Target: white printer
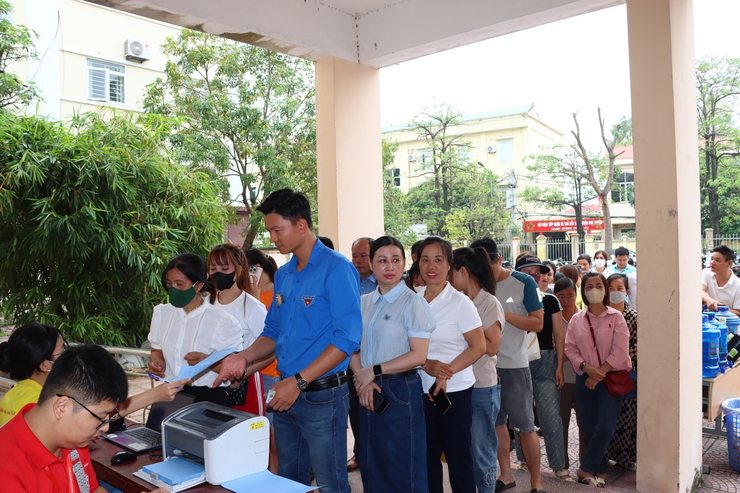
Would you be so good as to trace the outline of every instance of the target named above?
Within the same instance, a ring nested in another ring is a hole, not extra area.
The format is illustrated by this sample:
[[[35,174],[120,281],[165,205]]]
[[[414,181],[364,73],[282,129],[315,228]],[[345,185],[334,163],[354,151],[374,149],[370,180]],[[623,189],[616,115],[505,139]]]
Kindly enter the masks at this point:
[[[266,418],[208,402],[199,402],[184,407],[163,420],[162,425],[162,443],[163,459],[180,458],[203,466],[205,470],[205,480],[209,483],[216,485],[267,469],[269,454],[269,423]]]

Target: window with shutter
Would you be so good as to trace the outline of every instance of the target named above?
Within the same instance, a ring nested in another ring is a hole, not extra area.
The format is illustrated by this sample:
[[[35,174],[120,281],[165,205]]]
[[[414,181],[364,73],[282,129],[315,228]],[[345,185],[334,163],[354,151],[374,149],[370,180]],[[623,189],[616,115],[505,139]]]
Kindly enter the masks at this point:
[[[87,59],[88,73],[88,99],[96,101],[118,103],[125,103],[125,66],[99,60],[91,59]]]

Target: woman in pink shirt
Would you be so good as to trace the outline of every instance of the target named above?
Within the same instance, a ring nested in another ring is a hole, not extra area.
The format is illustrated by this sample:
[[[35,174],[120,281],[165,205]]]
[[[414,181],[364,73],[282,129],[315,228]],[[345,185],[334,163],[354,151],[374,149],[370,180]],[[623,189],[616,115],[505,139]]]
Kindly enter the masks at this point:
[[[587,308],[573,316],[569,324],[565,344],[565,353],[577,375],[575,389],[580,409],[586,447],[586,453],[577,474],[579,482],[603,488],[608,464],[606,451],[614,432],[621,409],[622,396],[613,396],[607,390],[603,380],[609,371],[632,369],[629,353],[629,332],[623,316],[620,312],[608,306],[608,293],[606,280],[602,274],[588,271],[583,277],[581,286],[583,301]]]

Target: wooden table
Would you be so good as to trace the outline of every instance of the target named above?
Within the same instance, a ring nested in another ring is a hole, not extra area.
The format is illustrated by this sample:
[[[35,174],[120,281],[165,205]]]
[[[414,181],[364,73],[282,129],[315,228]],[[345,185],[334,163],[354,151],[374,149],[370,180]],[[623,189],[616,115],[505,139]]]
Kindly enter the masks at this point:
[[[124,449],[102,438],[95,443],[91,443],[89,447],[93,467],[98,478],[127,493],[133,493],[148,492],[154,490],[156,486],[134,476],[133,473],[139,470],[144,466],[152,463],[161,461],[161,457],[156,459],[151,459],[149,452],[140,454],[136,460],[123,465],[111,465],[110,459],[113,454]],[[219,486],[215,486],[204,483],[186,490],[188,492],[218,492],[222,493],[230,491]]]
[[[725,436],[725,432],[722,429],[722,418],[721,405],[725,400],[740,396],[740,363],[732,369],[727,369],[724,374],[720,373],[717,377],[710,379],[702,379],[702,400],[706,405],[707,420],[716,422],[714,428],[704,428],[703,432],[709,434],[720,436]]]

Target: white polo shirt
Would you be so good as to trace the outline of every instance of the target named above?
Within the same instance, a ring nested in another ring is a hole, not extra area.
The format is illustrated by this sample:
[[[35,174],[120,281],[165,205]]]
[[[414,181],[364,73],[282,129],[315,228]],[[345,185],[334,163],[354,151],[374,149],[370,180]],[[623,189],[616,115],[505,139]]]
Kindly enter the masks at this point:
[[[721,287],[718,286],[715,274],[709,267],[702,270],[702,285],[706,286],[708,295],[712,298],[733,309],[740,309],[740,279],[733,274],[730,277],[727,283]]]
[[[466,296],[447,283],[445,289],[429,304],[437,326],[431,334],[427,358],[449,364],[469,346],[463,334],[482,326],[482,322],[472,301]],[[447,393],[464,390],[473,386],[475,381],[472,365],[454,374],[447,382]],[[427,392],[436,379],[422,370],[420,374],[424,391]],[[424,295],[426,287],[421,287],[418,291],[420,296]]]

